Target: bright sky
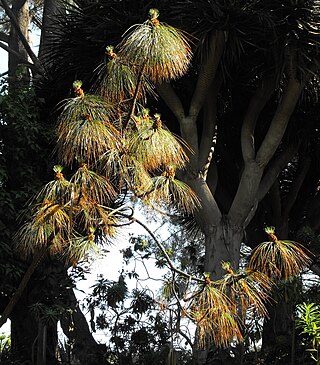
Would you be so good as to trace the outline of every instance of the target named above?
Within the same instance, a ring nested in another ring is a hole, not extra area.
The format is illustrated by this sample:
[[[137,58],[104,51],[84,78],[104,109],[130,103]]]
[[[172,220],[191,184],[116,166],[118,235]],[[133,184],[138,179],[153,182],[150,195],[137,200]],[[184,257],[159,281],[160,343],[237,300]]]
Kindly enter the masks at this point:
[[[6,71],[7,69],[7,52],[1,48],[0,49],[0,73],[2,73]]]

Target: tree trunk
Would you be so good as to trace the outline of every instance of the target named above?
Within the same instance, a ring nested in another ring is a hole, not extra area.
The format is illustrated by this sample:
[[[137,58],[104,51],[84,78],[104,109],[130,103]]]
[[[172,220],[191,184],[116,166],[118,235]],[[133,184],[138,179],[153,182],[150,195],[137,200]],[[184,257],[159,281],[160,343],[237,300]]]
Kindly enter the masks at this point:
[[[233,226],[225,215],[223,216],[219,225],[214,226],[214,225],[209,226],[207,232],[205,232],[205,262],[204,266],[205,272],[210,272],[211,278],[214,280],[221,278],[225,272],[222,268],[221,263],[224,261],[230,262],[233,268],[237,269],[239,265],[241,240],[243,236],[243,230],[241,227]]]
[[[28,53],[23,45],[15,27],[11,24],[9,40],[8,46],[14,51],[15,51],[23,57],[19,58],[16,55],[9,52],[8,57],[9,83],[11,80],[10,86],[13,86],[16,80],[18,70],[22,60],[26,62],[28,61]],[[29,8],[29,4],[28,0],[23,1],[19,0],[12,0],[12,11],[17,21],[19,27],[24,37],[29,41],[29,27],[30,23]],[[27,69],[24,69],[19,76],[25,79],[29,79],[29,73]]]
[[[243,228],[232,225],[226,216],[222,216],[219,225],[208,223],[205,233],[205,253],[204,272],[210,272],[211,280],[219,280],[225,273],[221,264],[224,261],[230,262],[233,268],[237,269],[239,265],[240,253],[240,249],[243,236]],[[194,365],[229,365],[236,364],[236,359],[231,357],[228,351],[229,350],[219,349],[212,344],[212,347],[202,350],[195,350],[193,356]]]
[[[87,365],[108,364],[108,363],[104,356],[106,352],[106,347],[97,343],[91,333],[86,319],[79,306],[75,295],[72,289],[68,289],[68,293],[70,302],[69,306],[73,309],[72,314],[66,315],[59,320],[64,333],[74,345],[73,346],[74,353],[79,361],[81,365]]]

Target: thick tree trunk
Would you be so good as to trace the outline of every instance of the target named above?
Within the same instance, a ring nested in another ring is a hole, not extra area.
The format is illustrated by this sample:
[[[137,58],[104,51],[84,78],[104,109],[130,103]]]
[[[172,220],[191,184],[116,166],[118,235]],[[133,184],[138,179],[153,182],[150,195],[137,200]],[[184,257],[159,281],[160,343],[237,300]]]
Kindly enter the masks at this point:
[[[222,216],[219,224],[213,224],[208,222],[207,229],[205,232],[205,253],[204,272],[210,272],[211,280],[216,280],[222,277],[225,273],[225,272],[221,264],[223,262],[230,262],[233,268],[237,269],[239,265],[240,253],[240,248],[243,236],[243,227],[233,226],[226,216]],[[230,357],[228,350],[220,350],[213,345],[211,347],[203,350],[195,350],[193,356],[194,365],[229,365],[236,364],[237,359]]]
[[[220,279],[225,273],[221,265],[222,261],[230,262],[233,268],[237,269],[239,265],[240,253],[240,247],[243,235],[243,228],[231,224],[226,216],[223,216],[219,225],[213,226],[209,226],[207,232],[205,232],[205,262],[204,266],[205,272],[210,272],[212,280]]]

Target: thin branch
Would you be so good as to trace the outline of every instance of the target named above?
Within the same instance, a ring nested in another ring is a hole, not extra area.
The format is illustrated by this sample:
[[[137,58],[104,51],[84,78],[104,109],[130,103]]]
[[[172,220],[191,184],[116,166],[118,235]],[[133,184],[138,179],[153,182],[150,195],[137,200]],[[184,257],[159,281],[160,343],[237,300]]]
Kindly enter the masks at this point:
[[[178,332],[186,341],[188,343],[191,348],[192,350],[193,348],[193,344],[189,337],[180,329],[179,328]]]
[[[14,55],[21,60],[21,64],[23,64],[30,68],[33,71],[38,71],[38,69],[34,64],[27,62],[23,56],[19,53],[14,50],[8,46],[0,42],[0,47],[9,53],[13,54]]]
[[[134,115],[137,101],[140,90],[140,89],[142,86],[142,81],[145,65],[146,64],[143,64],[139,73],[136,86],[135,89],[134,95],[132,99],[130,109],[127,116],[123,124],[122,130],[124,134],[125,133],[127,126]]]
[[[171,260],[168,254],[167,253],[165,248],[155,236],[151,230],[143,223],[139,220],[133,217],[130,217],[124,214],[120,213],[118,213],[124,217],[129,219],[137,223],[145,229],[155,242],[158,247],[163,255],[169,266],[171,270],[182,276],[201,283],[205,283],[205,280],[195,277],[175,267],[174,263]]]
[[[41,64],[39,60],[32,50],[28,41],[22,32],[16,18],[14,14],[10,8],[6,0],[1,0],[1,2],[6,13],[10,19],[12,24],[14,27],[23,45],[31,59],[37,69],[38,73],[43,73],[43,69]]]

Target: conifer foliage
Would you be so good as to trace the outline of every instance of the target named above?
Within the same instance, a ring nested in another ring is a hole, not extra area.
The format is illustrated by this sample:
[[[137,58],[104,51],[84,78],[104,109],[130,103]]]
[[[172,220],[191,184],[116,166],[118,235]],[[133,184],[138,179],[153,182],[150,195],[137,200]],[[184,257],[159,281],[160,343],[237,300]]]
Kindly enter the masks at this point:
[[[191,51],[187,37],[184,33],[158,20],[159,10],[150,9],[149,18],[145,23],[135,26],[126,33],[121,43],[116,47],[106,46],[107,62],[97,68],[97,83],[86,93],[80,79],[73,82],[74,97],[63,101],[57,108],[60,112],[57,124],[57,143],[56,154],[61,164],[70,172],[68,180],[61,165],[54,166],[55,177],[53,181],[49,182],[35,198],[29,213],[30,217],[18,233],[19,242],[23,252],[29,254],[39,247],[48,247],[51,254],[59,254],[68,262],[75,264],[90,252],[98,251],[98,243],[105,243],[115,235],[118,225],[122,224],[123,198],[125,194],[136,195],[148,204],[179,210],[183,214],[192,214],[200,205],[199,199],[189,186],[177,179],[175,169],[183,169],[188,160],[188,153],[192,153],[186,144],[167,129],[159,113],[151,114],[144,104],[148,93],[153,93],[152,83],[179,77],[186,73],[191,59]]]

